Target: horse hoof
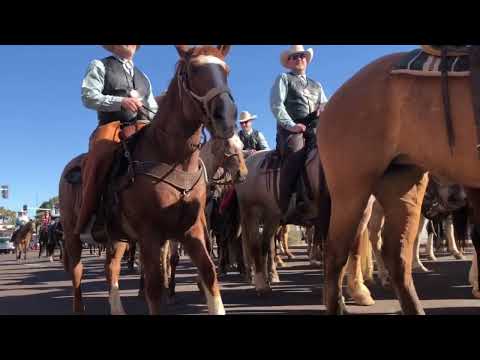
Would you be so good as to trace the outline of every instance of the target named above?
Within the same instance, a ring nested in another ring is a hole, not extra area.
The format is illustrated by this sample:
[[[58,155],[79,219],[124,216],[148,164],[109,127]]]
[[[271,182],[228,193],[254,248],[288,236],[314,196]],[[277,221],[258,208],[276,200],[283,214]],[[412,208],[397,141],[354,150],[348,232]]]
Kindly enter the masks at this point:
[[[278,273],[274,274],[271,277],[270,282],[273,283],[280,283],[280,281]]]
[[[431,271],[421,264],[416,264],[418,265],[413,266],[412,271],[415,273],[427,273],[431,272]]]
[[[284,268],[286,267],[285,263],[281,260],[280,260],[276,262],[276,266],[279,268]]]
[[[473,297],[477,299],[480,299],[480,291],[478,290],[473,289],[472,292]]]
[[[292,260],[296,258],[295,255],[292,254],[292,253],[288,253],[286,254],[288,258],[288,259]]]
[[[269,287],[261,289],[256,289],[257,295],[257,296],[261,297],[270,295],[272,293],[272,289]]]
[[[126,315],[126,313],[123,309],[119,309],[121,310],[113,311],[112,310],[111,315],[114,316],[119,316]]]
[[[141,298],[145,298],[145,294],[144,291],[139,291],[137,297]]]
[[[321,266],[321,262],[316,260],[310,260],[310,265],[315,268],[320,268]]]
[[[463,254],[459,253],[455,253],[454,256],[455,259],[458,260],[465,260],[465,256]]]
[[[368,294],[355,294],[352,298],[356,305],[361,306],[373,306],[375,303],[374,299]]]

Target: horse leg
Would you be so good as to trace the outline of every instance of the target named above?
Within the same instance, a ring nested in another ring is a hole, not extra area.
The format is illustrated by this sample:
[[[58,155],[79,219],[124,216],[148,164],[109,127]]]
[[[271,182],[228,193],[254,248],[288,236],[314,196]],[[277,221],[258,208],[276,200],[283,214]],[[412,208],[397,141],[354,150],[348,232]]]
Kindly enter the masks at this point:
[[[246,209],[241,216],[242,229],[241,234],[242,245],[242,249],[245,271],[245,278],[246,282],[250,284],[254,284],[255,277],[253,272],[252,259],[251,242],[256,241],[254,237],[258,236],[258,220],[253,224],[250,216],[250,212]],[[256,229],[256,231],[251,231],[254,230]]]
[[[170,241],[170,259],[167,259],[170,261],[170,265],[169,286],[168,284],[169,290],[169,304],[175,304],[175,298],[176,276],[176,269],[178,265],[180,260],[179,251],[179,243],[175,241]]]
[[[457,247],[456,241],[455,239],[454,226],[452,216],[448,216],[443,223],[443,229],[446,235],[447,239],[448,249],[451,254],[458,260],[465,260],[465,258],[460,252]]]
[[[206,220],[203,212],[200,216],[200,221],[187,232],[183,243],[185,250],[189,255],[193,263],[197,267],[201,282],[207,302],[208,312],[211,315],[225,315],[225,311],[221,296],[216,274],[215,266],[210,256],[206,246],[206,238],[208,234],[206,227]]]
[[[295,259],[295,256],[290,252],[288,243],[289,239],[289,229],[288,225],[285,225],[284,231],[282,231],[281,242],[282,240],[284,250],[286,255],[287,255],[288,259]]]
[[[342,294],[343,272],[348,259],[349,253],[357,233],[358,225],[366,207],[370,196],[370,192],[367,187],[363,193],[359,191],[359,186],[347,186],[342,188],[356,191],[344,191],[332,192],[331,212],[330,223],[326,247],[326,255],[324,260],[325,276],[325,280],[324,297],[328,314],[336,314],[340,315],[346,313],[346,310]]]
[[[384,212],[382,207],[378,201],[376,201],[373,206],[371,219],[368,225],[369,236],[376,262],[378,272],[378,276],[381,284],[386,290],[391,288],[390,278],[382,257],[381,253],[382,245],[382,234],[384,226],[385,219]]]
[[[161,313],[161,305],[167,303],[168,280],[165,276],[165,267],[166,263],[163,260],[168,242],[165,238],[159,238],[156,233],[150,234],[143,234],[140,244],[145,285],[145,298],[151,315],[157,315]]]
[[[418,230],[417,235],[415,239],[414,247],[412,271],[415,272],[422,273],[426,273],[430,272],[423,264],[420,259],[420,242],[421,234],[425,225],[426,220],[424,216],[420,215],[419,229]]]
[[[83,303],[81,288],[81,282],[83,274],[83,265],[81,261],[82,244],[79,236],[71,235],[66,235],[65,242],[66,251],[65,258],[65,266],[71,275],[72,279],[73,291],[73,313],[83,313],[85,310]]]
[[[473,287],[472,293],[475,298],[480,299],[480,292],[479,288],[480,282],[480,272],[479,274],[480,266],[480,200],[480,190],[476,190],[468,189],[467,192],[469,203],[472,209],[473,230],[471,236],[474,247],[475,252],[473,260],[472,267],[470,274],[470,282],[472,283]]]
[[[115,241],[111,247],[107,249],[107,253],[105,265],[108,269],[106,272],[106,276],[107,284],[109,288],[109,297],[110,311],[111,315],[126,315],[121,300],[119,286],[119,280],[121,268],[121,261],[124,254],[126,250],[128,243],[120,241]]]
[[[430,220],[427,225],[428,238],[427,241],[426,250],[427,258],[431,260],[432,261],[437,261],[437,259],[434,252],[434,240],[433,221]]]
[[[370,201],[369,205],[364,213],[358,229],[356,237],[348,259],[347,265],[348,281],[347,293],[354,301],[357,305],[364,306],[373,306],[375,303],[368,288],[364,284],[364,282],[361,265],[361,258],[366,256],[365,249],[361,248],[366,246],[361,241],[368,241],[368,235],[367,224],[368,224],[371,212],[371,207],[374,203]]]
[[[263,238],[262,243],[268,242],[269,246],[267,261],[268,270],[267,275],[268,273],[268,278],[270,283],[279,283],[280,281],[275,259],[276,257],[275,234],[276,230],[278,227],[278,222],[265,221],[262,236]]]
[[[416,292],[412,276],[412,268],[413,246],[418,229],[422,203],[428,181],[427,175],[421,170],[415,167],[403,166],[393,169],[384,175],[377,190],[376,196],[384,208],[385,214],[384,244],[382,250],[385,262],[392,280],[392,284],[401,306],[403,313],[407,315],[414,314],[425,314]]]

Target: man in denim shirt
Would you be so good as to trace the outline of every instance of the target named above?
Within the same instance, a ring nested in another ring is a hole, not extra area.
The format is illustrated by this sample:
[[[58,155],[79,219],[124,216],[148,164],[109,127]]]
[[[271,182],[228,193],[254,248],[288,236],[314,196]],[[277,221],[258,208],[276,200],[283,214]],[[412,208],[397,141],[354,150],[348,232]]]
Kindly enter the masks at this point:
[[[311,63],[313,56],[313,49],[305,50],[302,45],[292,45],[289,50],[285,51],[281,54],[281,64],[290,71],[282,74],[277,78],[271,92],[271,109],[277,121],[277,148],[283,160],[280,188],[281,200],[281,207],[287,218],[298,208],[301,208],[303,201],[302,191],[296,191],[297,180],[306,160],[307,150],[315,147],[315,130],[320,112],[323,110],[328,100],[320,83],[306,77],[307,66]]]

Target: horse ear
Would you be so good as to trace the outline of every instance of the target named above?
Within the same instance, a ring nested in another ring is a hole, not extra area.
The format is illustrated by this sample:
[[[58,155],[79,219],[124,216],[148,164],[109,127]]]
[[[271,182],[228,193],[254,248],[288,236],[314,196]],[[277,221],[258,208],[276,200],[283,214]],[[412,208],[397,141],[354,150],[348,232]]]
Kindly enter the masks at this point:
[[[188,51],[188,45],[175,45],[176,48],[178,53],[181,58],[185,58],[186,55]]]
[[[226,57],[230,50],[231,46],[232,45],[219,45],[217,46],[219,50],[220,50],[224,57]]]

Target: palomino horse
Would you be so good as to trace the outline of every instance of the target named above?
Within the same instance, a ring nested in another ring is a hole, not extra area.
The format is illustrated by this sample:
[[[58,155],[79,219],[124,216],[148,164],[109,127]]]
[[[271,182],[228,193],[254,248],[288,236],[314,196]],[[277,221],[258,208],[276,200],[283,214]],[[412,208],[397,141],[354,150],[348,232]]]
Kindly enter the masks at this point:
[[[480,238],[480,172],[470,78],[458,77],[449,79],[451,110],[453,121],[453,128],[457,141],[451,149],[446,135],[444,103],[440,77],[417,77],[409,75],[392,75],[391,70],[406,54],[401,53],[386,56],[368,65],[342,86],[331,99],[322,115],[317,132],[317,142],[331,201],[331,216],[327,242],[326,277],[326,305],[329,314],[343,313],[339,278],[356,234],[357,227],[371,194],[374,194],[384,209],[386,218],[385,223],[382,254],[392,280],[392,284],[404,314],[425,314],[416,292],[412,276],[412,261],[413,245],[417,232],[422,203],[428,180],[427,171],[440,178],[469,187],[467,194],[474,209],[475,229],[473,238]]]
[[[35,221],[31,220],[19,228],[12,236],[11,240],[14,244],[16,253],[16,259],[19,261],[23,252],[24,258],[25,263],[27,258],[26,259],[28,249],[33,236],[34,228],[34,222]]]
[[[167,93],[161,100],[161,108],[150,125],[143,130],[131,155],[135,180],[117,194],[118,203],[112,220],[108,224],[111,254],[107,254],[106,270],[110,291],[109,299],[112,314],[124,314],[119,293],[119,282],[120,264],[127,243],[119,241],[128,239],[139,242],[145,276],[145,293],[150,314],[159,314],[166,291],[168,279],[161,259],[170,240],[180,241],[197,267],[207,300],[209,314],[225,314],[213,263],[205,246],[206,226],[204,211],[206,195],[206,180],[199,156],[199,152],[202,130],[205,125],[213,137],[226,140],[233,137],[237,110],[227,84],[228,67],[224,60],[231,46],[221,45],[216,47],[204,46],[190,49],[186,46],[180,45],[176,47],[180,57],[175,75],[169,86]],[[81,262],[81,240],[73,232],[80,200],[80,186],[73,186],[63,179],[70,168],[79,164],[79,157],[66,166],[60,185],[60,203],[66,250],[65,267],[72,275],[74,295],[74,312],[83,311],[80,283],[83,270]]]
[[[253,155],[246,160],[249,175],[246,182],[235,185],[241,216],[242,240],[247,281],[254,282],[257,294],[267,293],[271,291],[270,283],[276,283],[280,281],[274,260],[275,252],[274,236],[282,220],[283,215],[277,197],[279,185],[279,169],[265,170],[263,165],[267,163],[272,151],[261,151]],[[352,271],[350,271],[348,291],[356,303],[360,305],[372,305],[374,302],[367,287],[363,283],[359,263],[359,245],[352,252],[353,256],[350,264]],[[306,171],[314,199],[319,199],[322,191],[322,184],[319,176],[320,170],[318,152],[313,150],[309,155],[306,165]],[[322,211],[313,211],[311,218],[315,224],[322,228],[321,222],[324,215]],[[313,222],[304,221],[306,223],[297,225],[308,225]],[[259,233],[260,225],[263,225],[263,231]],[[323,230],[316,233],[322,234]]]
[[[245,181],[247,174],[247,170],[242,150],[244,145],[236,134],[227,142],[216,139],[211,139],[203,145],[200,151],[200,156],[204,164],[210,187],[213,186],[217,187],[226,184],[232,184]],[[168,279],[168,296],[167,300],[170,304],[175,302],[175,288],[176,284],[175,280],[176,270],[180,260],[180,254],[179,243],[176,241],[169,241],[169,246],[163,259],[165,262],[164,266],[167,268]],[[139,295],[141,298],[144,294],[144,279],[143,266],[140,267],[140,282]],[[208,220],[209,215],[206,208],[207,229],[211,229],[212,223],[212,219]],[[207,248],[210,254],[212,253],[212,241],[207,241]],[[218,173],[224,174],[215,178]],[[224,216],[223,221],[226,221]]]

